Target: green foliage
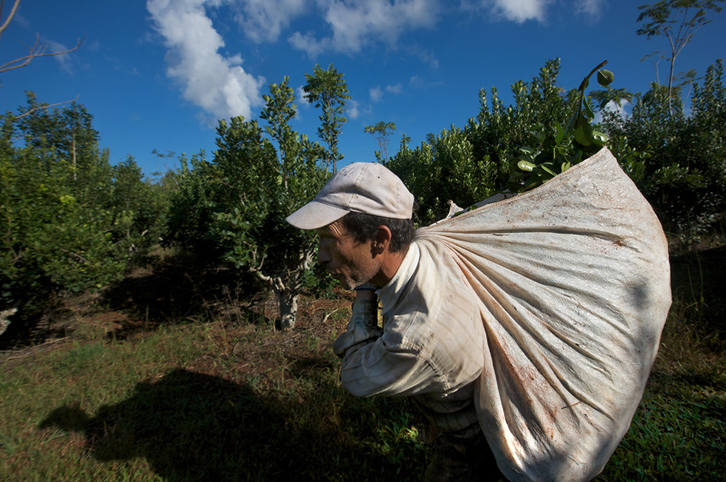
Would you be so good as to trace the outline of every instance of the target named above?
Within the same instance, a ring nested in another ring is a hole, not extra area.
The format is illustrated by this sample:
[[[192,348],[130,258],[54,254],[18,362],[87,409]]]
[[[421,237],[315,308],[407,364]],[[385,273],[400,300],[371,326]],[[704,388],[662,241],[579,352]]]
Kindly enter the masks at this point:
[[[286,77],[281,84],[271,84],[269,95],[265,96],[266,105],[260,116],[268,122],[264,129],[255,121],[246,121],[241,117],[220,121],[217,130],[217,149],[212,162],[207,162],[202,154],[191,159],[191,168],[183,158],[178,192],[172,200],[169,218],[169,240],[184,247],[207,255],[211,262],[222,262],[253,273],[278,294],[283,316],[290,315],[290,327],[294,322],[295,298],[302,288],[304,274],[311,264],[315,248],[314,234],[291,227],[284,219],[292,212],[314,197],[327,179],[327,173],[316,164],[322,155],[322,147],[290,129],[288,122],[295,115],[294,93]],[[278,144],[279,152],[274,148],[273,141]]]
[[[98,134],[91,125],[92,117],[82,105],[74,103],[61,110],[50,110],[28,93],[28,104],[20,110],[25,113],[17,116],[8,113],[3,118],[0,146],[0,306],[18,306],[20,316],[28,317],[35,311],[45,308],[51,292],[76,292],[88,289],[98,289],[121,277],[128,262],[151,245],[151,237],[146,235],[159,216],[161,206],[156,201],[150,186],[142,181],[141,171],[131,159],[114,167],[109,164],[107,151],[100,151],[97,144]]]
[[[437,135],[429,135],[427,141],[414,149],[410,149],[406,136],[402,141],[400,151],[387,163],[388,167],[399,175],[414,194],[421,209],[417,220],[424,225],[445,217],[449,211],[449,200],[466,207],[481,201],[497,192],[508,190],[520,191],[537,185],[582,159],[603,144],[603,136],[588,128],[593,115],[583,95],[585,86],[564,95],[556,83],[560,65],[559,60],[549,60],[531,82],[519,81],[512,85],[515,105],[506,107],[499,97],[496,89],[492,87],[490,103],[484,90],[480,91],[480,111],[476,119],[470,119],[463,130],[453,126]],[[583,102],[585,107],[581,111],[579,102]]]
[[[130,155],[127,159],[112,167],[112,186],[110,196],[106,202],[110,205],[114,218],[111,230],[112,238],[119,248],[132,255],[143,255],[159,240],[165,229],[165,218],[168,208],[169,194],[175,187],[171,181],[176,173],[170,172],[165,175],[166,184],[145,181],[142,171]]]
[[[608,140],[607,135],[593,127],[594,113],[590,105],[590,99],[585,98],[585,90],[588,86],[590,77],[596,72],[599,85],[609,88],[614,76],[613,72],[600,68],[608,62],[604,60],[584,78],[574,95],[577,100],[577,110],[571,114],[566,126],[555,121],[549,129],[540,130],[533,135],[536,141],[534,146],[520,147],[521,158],[517,163],[517,170],[513,169],[510,175],[510,188],[515,191],[531,189],[565,171],[593,154],[603,147]],[[607,90],[609,98],[612,90]]]
[[[670,110],[666,101],[668,97],[667,87],[653,83],[649,91],[638,97],[629,118],[612,115],[604,115],[604,125],[614,140],[611,147],[625,169],[651,203],[668,233],[678,237],[687,244],[696,242],[713,228],[726,208],[726,89],[723,84],[723,62],[719,60],[707,69],[702,85],[695,84],[691,100],[691,114],[687,117],[679,100],[674,98]]]
[[[453,127],[429,138],[415,149],[410,147],[408,138],[404,135],[399,152],[385,164],[399,175],[414,194],[420,208],[417,219],[420,224],[429,224],[446,216],[449,211],[449,199],[462,206],[471,206],[498,192],[509,191],[519,192],[537,186],[593,154],[606,144],[612,150],[622,167],[652,204],[667,232],[687,244],[697,242],[720,222],[726,209],[726,149],[724,141],[726,134],[726,90],[723,84],[723,63],[719,60],[707,70],[701,85],[695,83],[691,100],[691,114],[686,116],[680,97],[672,97],[669,107],[668,87],[655,84],[644,94],[633,94],[612,86],[614,75],[598,66],[588,74],[578,88],[565,93],[556,85],[559,60],[547,61],[538,76],[529,81],[513,83],[514,105],[504,106],[494,87],[489,102],[484,91],[480,91],[480,111],[476,119],[470,119],[463,129]],[[624,101],[633,102],[632,115],[622,116],[605,108],[611,101],[621,106]],[[601,88],[586,95],[589,80],[596,72]],[[595,123],[594,109],[600,109],[601,125]]]
[[[422,224],[428,224],[445,216],[449,210],[449,199],[460,203],[471,204],[492,194],[492,177],[496,172],[494,164],[487,159],[476,159],[474,146],[470,138],[470,131],[453,127],[449,130],[444,130],[438,135],[429,135],[427,141],[414,149],[409,148],[406,137],[402,140],[400,151],[386,165],[401,178],[414,195],[419,207],[416,221]]]
[[[332,172],[336,173],[336,162],[342,159],[343,155],[338,151],[338,139],[342,126],[348,119],[344,116],[346,101],[350,98],[346,83],[343,78],[343,74],[337,71],[331,63],[324,71],[318,64],[314,67],[312,75],[305,73],[306,83],[303,87],[307,101],[315,104],[315,108],[320,108],[322,112],[320,118],[321,124],[318,130],[319,136],[328,147],[324,154],[324,160],[328,168],[332,168]]]

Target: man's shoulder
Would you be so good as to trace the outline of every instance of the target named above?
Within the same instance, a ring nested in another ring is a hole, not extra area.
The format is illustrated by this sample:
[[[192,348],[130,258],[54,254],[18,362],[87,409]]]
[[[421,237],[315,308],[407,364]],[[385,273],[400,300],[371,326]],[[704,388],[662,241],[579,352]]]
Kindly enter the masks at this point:
[[[425,317],[439,317],[442,311],[448,311],[454,308],[459,312],[468,316],[472,310],[477,311],[478,298],[466,279],[455,259],[454,255],[445,245],[427,240],[423,241],[416,240],[415,243],[419,251],[418,263],[398,306],[393,315],[404,313],[419,313]]]
[[[414,241],[419,249],[419,264],[414,276],[416,284],[429,286],[436,289],[433,291],[469,291],[471,288],[457,260],[456,254],[442,242],[427,239]]]

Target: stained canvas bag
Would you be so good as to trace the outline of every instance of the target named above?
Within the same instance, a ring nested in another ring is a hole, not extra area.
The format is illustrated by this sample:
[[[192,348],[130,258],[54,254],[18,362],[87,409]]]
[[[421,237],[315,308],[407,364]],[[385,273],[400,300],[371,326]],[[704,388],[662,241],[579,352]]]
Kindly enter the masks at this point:
[[[599,473],[626,432],[643,393],[671,301],[667,243],[659,221],[649,205],[608,150],[604,149],[535,190],[457,216],[418,230],[417,239],[446,244],[451,255],[441,263],[455,263],[478,296],[486,337],[484,342],[485,364],[474,394],[480,424],[503,473],[511,480],[589,480]]]

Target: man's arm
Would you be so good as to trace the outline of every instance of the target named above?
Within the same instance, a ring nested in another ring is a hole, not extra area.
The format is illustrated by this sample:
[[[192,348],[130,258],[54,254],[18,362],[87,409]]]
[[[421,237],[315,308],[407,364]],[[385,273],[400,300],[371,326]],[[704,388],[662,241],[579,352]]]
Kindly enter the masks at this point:
[[[423,355],[421,347],[404,345],[399,330],[390,329],[383,332],[377,325],[377,299],[373,291],[359,290],[353,306],[353,315],[346,331],[336,341],[333,348],[336,354],[342,358],[341,377],[343,386],[356,396],[416,394],[431,391],[445,391],[449,388],[441,375]],[[414,319],[406,320],[406,324],[416,323]]]

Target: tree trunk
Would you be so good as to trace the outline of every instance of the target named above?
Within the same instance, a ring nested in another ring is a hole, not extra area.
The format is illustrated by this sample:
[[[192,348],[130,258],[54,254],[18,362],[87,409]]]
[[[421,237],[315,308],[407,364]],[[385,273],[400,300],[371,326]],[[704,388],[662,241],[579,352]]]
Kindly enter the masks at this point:
[[[669,75],[668,86],[668,104],[669,114],[671,115],[673,114],[672,105],[672,84],[673,82],[675,57],[672,57],[670,61]]]
[[[296,319],[297,309],[298,295],[293,293],[292,290],[275,290],[275,293],[278,299],[280,315],[279,328],[283,330],[294,328]]]
[[[72,159],[73,177],[74,181],[77,181],[77,175],[76,154],[76,149],[75,136],[73,133],[72,138]]]

